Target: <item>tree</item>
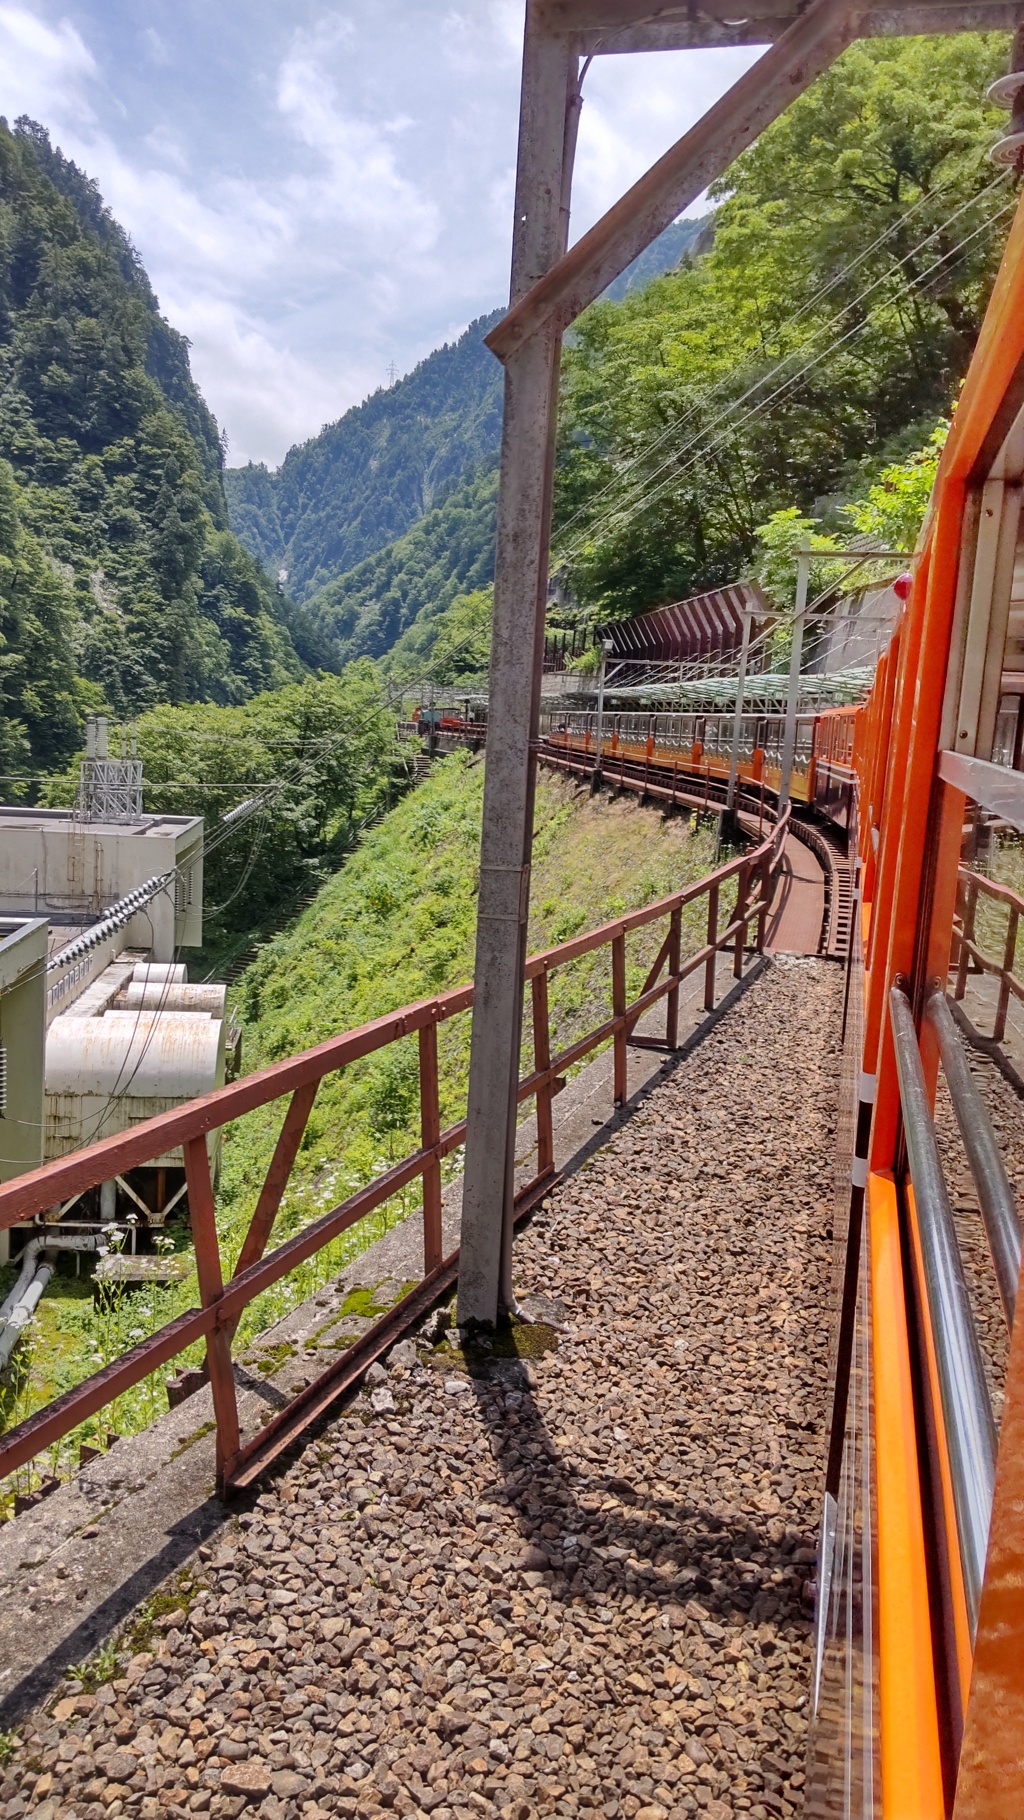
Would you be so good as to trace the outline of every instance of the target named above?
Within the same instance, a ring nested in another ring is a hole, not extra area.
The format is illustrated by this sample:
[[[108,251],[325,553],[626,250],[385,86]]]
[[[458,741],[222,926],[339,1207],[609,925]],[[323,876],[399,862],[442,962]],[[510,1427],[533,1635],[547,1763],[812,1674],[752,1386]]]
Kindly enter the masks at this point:
[[[78,693],[121,715],[140,713],[161,700],[242,701],[255,690],[298,679],[303,668],[288,633],[288,608],[228,530],[219,432],[189,374],[187,343],[164,321],[134,248],[104,205],[95,184],[51,146],[44,128],[22,119],[13,132],[0,123],[0,446],[18,484],[18,520],[60,579],[68,645],[82,685]],[[67,716],[40,679],[39,716],[54,719],[53,752],[66,755]],[[303,643],[329,663],[331,650],[307,636]],[[7,651],[7,670],[15,660],[32,665],[28,653]],[[30,753],[42,749],[40,733],[29,740]]]
[[[388,804],[395,782],[395,723],[372,663],[351,664],[343,677],[323,676],[258,694],[239,707],[207,704],[161,705],[142,715],[137,722],[138,749],[143,762],[144,802],[149,812],[202,815],[205,822],[204,895],[205,947],[223,955],[242,937],[247,941],[335,869],[363,826]],[[46,788],[45,800],[54,804],[73,801],[78,765]],[[252,802],[259,806],[234,827],[226,818],[231,810]]]
[[[83,694],[76,679],[71,648],[72,600],[66,584],[20,519],[18,490],[9,463],[0,459],[0,768],[9,776],[65,764],[80,734]],[[4,787],[8,801],[25,793],[9,781]]]
[[[608,620],[733,579],[752,559],[758,527],[789,507],[839,529],[844,503],[922,443],[948,411],[974,346],[1012,201],[986,159],[1001,118],[984,100],[985,88],[1005,65],[1006,39],[999,34],[881,41],[855,45],[737,161],[716,189],[712,250],[619,304],[598,303],[580,319],[565,355],[556,504],[556,556],[577,599]]]

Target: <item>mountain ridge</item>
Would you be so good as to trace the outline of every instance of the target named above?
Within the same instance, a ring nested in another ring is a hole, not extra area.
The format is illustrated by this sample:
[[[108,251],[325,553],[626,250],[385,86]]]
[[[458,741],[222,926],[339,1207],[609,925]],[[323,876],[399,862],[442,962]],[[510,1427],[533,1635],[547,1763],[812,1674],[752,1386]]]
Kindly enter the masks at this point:
[[[24,116],[12,128],[0,121],[0,627],[0,761],[14,775],[66,761],[78,744],[84,715],[97,709],[130,716],[158,703],[203,700],[230,702],[298,678],[304,669],[288,630],[289,609],[231,531],[222,481],[221,433],[190,373],[187,341],[163,318],[138,253],[103,201],[97,185],[51,144],[46,129]],[[314,626],[302,622],[312,648],[317,642]]]
[[[269,573],[285,571],[289,594],[317,612],[325,593],[406,536],[466,484],[472,489],[481,468],[497,458],[500,441],[503,381],[502,368],[484,345],[484,337],[505,312],[501,307],[472,321],[459,337],[432,351],[395,385],[379,389],[303,443],[292,446],[278,470],[259,462],[225,470],[225,487],[233,529]],[[688,255],[708,226],[704,219],[674,222],[604,293],[612,300],[631,294]]]
[[[391,388],[380,388],[307,441],[291,448],[277,471],[255,463],[225,471],[226,492],[235,532],[263,565],[287,570],[288,589],[300,602],[403,535],[458,485],[473,464],[494,454],[500,439],[502,370],[482,339],[503,312],[497,310],[472,322],[456,340],[436,349]]]

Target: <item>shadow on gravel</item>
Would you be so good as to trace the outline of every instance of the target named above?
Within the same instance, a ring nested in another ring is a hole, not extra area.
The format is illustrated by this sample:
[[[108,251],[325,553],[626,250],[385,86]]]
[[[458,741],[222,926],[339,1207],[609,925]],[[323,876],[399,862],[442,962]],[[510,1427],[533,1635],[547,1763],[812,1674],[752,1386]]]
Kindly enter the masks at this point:
[[[706,1505],[644,1496],[630,1480],[614,1475],[584,1476],[558,1452],[530,1387],[528,1364],[509,1359],[473,1360],[467,1365],[478,1408],[489,1430],[502,1485],[493,1495],[513,1510],[527,1549],[524,1570],[541,1572],[552,1598],[602,1603],[609,1592],[641,1593],[683,1623],[685,1602],[697,1601],[714,1629],[716,1619],[753,1630],[767,1618],[773,1627],[806,1626],[809,1612],[801,1594],[809,1567],[800,1572],[791,1559],[798,1548],[813,1548],[816,1538],[784,1524],[780,1515],[713,1510]],[[766,1594],[772,1609],[754,1611]],[[771,1579],[778,1572],[786,1576],[781,1585]],[[764,1561],[751,1561],[753,1553],[764,1554]]]
[[[674,1642],[699,1636],[731,1668],[744,1659],[754,1687],[770,1669],[778,1634],[792,1627],[806,1635],[809,1613],[802,1597],[804,1575],[814,1570],[792,1563],[796,1548],[813,1548],[815,1539],[760,1513],[721,1512],[677,1500],[645,1497],[628,1479],[609,1475],[584,1476],[563,1457],[551,1437],[532,1390],[527,1362],[479,1357],[466,1362],[480,1415],[488,1429],[501,1483],[489,1494],[489,1502],[503,1502],[513,1512],[525,1544],[520,1569],[530,1586],[544,1586],[551,1601],[584,1606],[610,1627],[621,1596],[640,1597],[661,1607],[662,1650],[671,1650]],[[782,1813],[781,1800],[798,1805],[802,1797],[788,1784],[790,1776],[803,1770],[803,1743],[794,1740],[791,1750],[781,1741],[755,1748],[748,1759],[735,1759],[732,1770],[743,1773],[747,1794],[773,1812]],[[496,1586],[491,1603],[492,1618],[518,1638],[525,1628],[504,1588]],[[680,1672],[699,1682],[704,1699],[716,1698],[703,1662],[696,1662]],[[622,1661],[622,1675],[644,1667],[643,1653]],[[623,1684],[622,1703],[638,1698],[635,1688]],[[772,1694],[760,1695],[768,1709],[777,1704]],[[719,1721],[710,1718],[702,1729],[712,1733]]]
[[[167,1532],[168,1541],[104,1601],[89,1612],[88,1616],[52,1651],[0,1699],[0,1730],[12,1728],[50,1692],[63,1673],[71,1666],[88,1659],[110,1635],[174,1573],[194,1555],[195,1551],[224,1525],[226,1512],[222,1503],[212,1496]]]

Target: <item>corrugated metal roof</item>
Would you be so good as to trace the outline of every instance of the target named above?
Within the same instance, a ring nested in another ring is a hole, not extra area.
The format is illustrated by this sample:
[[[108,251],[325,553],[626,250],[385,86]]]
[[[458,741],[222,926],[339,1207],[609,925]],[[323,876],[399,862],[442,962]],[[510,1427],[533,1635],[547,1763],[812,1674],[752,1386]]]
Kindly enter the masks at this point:
[[[607,635],[611,640],[615,659],[686,660],[738,651],[742,639],[744,611],[754,613],[754,634],[770,609],[756,583],[737,583],[671,604],[607,627]]]

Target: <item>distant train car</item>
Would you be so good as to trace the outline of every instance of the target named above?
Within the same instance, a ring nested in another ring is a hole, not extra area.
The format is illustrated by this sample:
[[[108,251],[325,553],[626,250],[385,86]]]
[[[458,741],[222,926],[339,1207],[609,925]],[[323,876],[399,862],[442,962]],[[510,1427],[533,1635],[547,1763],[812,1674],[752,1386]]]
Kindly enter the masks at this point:
[[[809,799],[818,812],[843,830],[850,831],[853,822],[856,784],[856,776],[853,763],[856,728],[861,709],[855,707],[842,707],[823,711],[815,719],[813,728]]]

